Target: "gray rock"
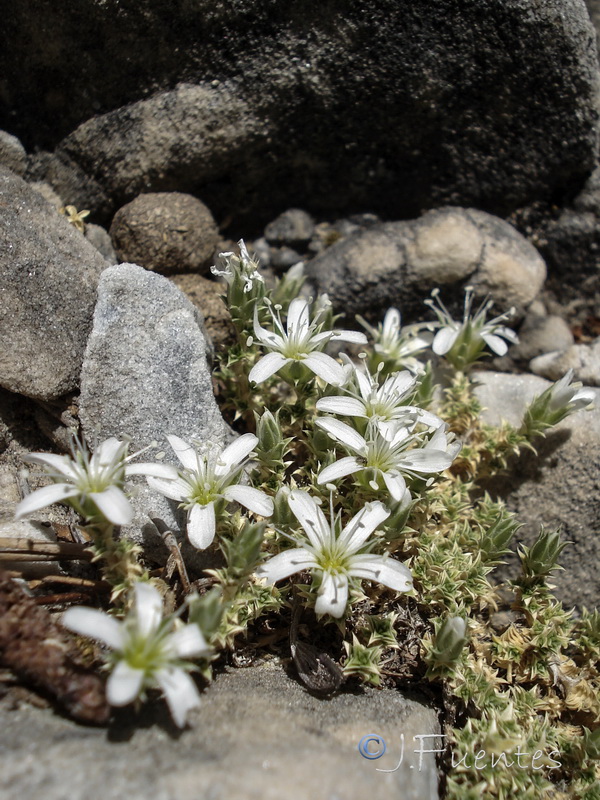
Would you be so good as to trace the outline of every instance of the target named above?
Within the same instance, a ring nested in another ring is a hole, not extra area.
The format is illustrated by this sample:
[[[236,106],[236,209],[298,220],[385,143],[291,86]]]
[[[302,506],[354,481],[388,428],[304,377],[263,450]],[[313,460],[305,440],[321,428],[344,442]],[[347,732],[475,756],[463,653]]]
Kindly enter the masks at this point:
[[[219,240],[219,233],[213,217],[208,208],[195,197],[177,192],[144,193],[117,211],[110,228],[110,235],[120,261],[139,264],[145,268],[166,275],[184,272],[207,272]]]
[[[573,345],[564,350],[547,353],[534,358],[530,363],[530,368],[535,374],[549,379],[553,381],[557,380],[565,374],[569,369],[573,369],[575,379],[591,386],[600,386],[600,337],[591,344],[583,344]]]
[[[37,144],[47,149],[81,125],[61,150],[92,170],[99,182],[122,204],[142,191],[193,190],[210,183],[211,208],[218,218],[247,208],[249,198],[259,198],[262,220],[293,204],[314,210],[368,207],[396,218],[414,217],[422,209],[450,203],[484,208],[502,215],[537,198],[554,200],[581,184],[593,166],[596,152],[596,101],[598,72],[594,30],[581,0],[491,0],[485,4],[426,0],[360,0],[351,7],[338,3],[322,5],[310,21],[310,36],[306,32],[306,18],[285,4],[274,6],[243,0],[173,4],[163,0],[149,0],[141,6],[119,4],[116,24],[113,5],[87,0],[75,6],[63,4],[41,20],[33,0],[23,0],[11,10],[0,72],[11,76],[3,91],[3,111],[15,120],[15,131],[31,151]],[[52,41],[23,57],[24,42]],[[89,41],[103,42],[102,59],[89,49]]]
[[[10,170],[16,174],[22,177],[26,171],[27,163],[27,155],[25,150],[18,138],[0,129],[0,165]]]
[[[20,178],[9,171],[0,168],[0,200],[3,210],[0,216],[0,238],[4,243],[0,257],[0,384],[11,391],[47,401],[75,389],[78,385],[83,354],[91,326],[98,277],[107,264],[85,238]]]
[[[64,202],[49,184],[44,181],[35,181],[29,182],[29,186],[38,193],[54,208],[58,211],[64,206]]]
[[[274,269],[279,272],[284,272],[302,260],[302,256],[295,250],[289,247],[282,246],[284,247],[272,248],[270,262]]]
[[[276,661],[260,667],[234,670],[219,675],[203,694],[202,706],[191,718],[191,728],[175,736],[162,704],[143,709],[140,725],[130,711],[120,712],[109,732],[82,727],[42,709],[23,705],[13,712],[0,700],[0,772],[14,794],[32,800],[65,800],[65,774],[69,775],[68,796],[93,800],[148,800],[197,800],[201,798],[220,800],[362,800],[366,797],[401,797],[405,800],[438,800],[438,779],[434,755],[424,754],[420,765],[418,750],[434,749],[435,738],[416,740],[412,737],[440,733],[436,711],[417,699],[410,699],[398,691],[365,689],[358,693],[340,694],[326,701],[310,696],[299,684],[291,680]],[[377,761],[361,757],[357,747],[362,737],[375,733],[385,740],[388,751]],[[378,772],[396,768],[404,738],[404,760],[396,772]]]
[[[555,315],[543,315],[528,313],[518,333],[519,337],[519,343],[510,348],[510,356],[515,360],[528,361],[537,356],[557,350],[567,349],[574,344],[574,338],[569,326],[562,317]]]
[[[123,264],[106,268],[99,285],[93,328],[87,347],[81,375],[80,417],[85,438],[92,445],[111,436],[131,439],[131,453],[156,441],[165,462],[180,466],[165,437],[172,433],[188,441],[193,438],[206,442],[222,442],[225,437],[225,426],[213,396],[210,370],[207,360],[210,348],[205,339],[200,313],[171,281],[136,265]],[[149,489],[140,479],[135,486],[133,503],[137,514],[134,522],[123,531],[136,541],[144,541],[151,549],[156,547],[156,533],[147,518],[160,517],[175,530],[180,528],[182,520],[173,503]],[[142,460],[153,460],[154,453],[149,453]]]
[[[96,248],[110,266],[117,264],[119,260],[112,245],[112,241],[108,232],[101,226],[91,223],[85,225],[85,229],[84,234],[86,239]]]
[[[545,279],[545,265],[539,253],[510,224],[483,212],[452,207],[429,212],[417,220],[381,224],[351,235],[332,245],[309,263],[307,272],[320,292],[327,292],[338,309],[349,316],[355,313],[380,314],[391,306],[397,306],[410,316],[423,316],[422,299],[436,286],[449,288],[445,295],[460,294],[462,304],[462,288],[466,282],[473,284],[480,295],[490,294],[502,312],[513,306],[520,312],[534,300]]]
[[[80,211],[85,209],[90,210],[95,217],[102,219],[109,213],[113,205],[104,188],[64,152],[58,153],[38,152],[29,157],[26,179],[31,182],[46,182],[62,199],[64,205],[73,205]]]
[[[279,245],[286,245],[292,248],[305,245],[309,242],[315,231],[315,224],[313,219],[307,212],[300,209],[289,209],[281,214],[274,220],[266,226],[264,233],[265,238],[270,244]]]
[[[600,391],[596,391],[595,406],[592,411],[581,410],[566,419],[538,445],[539,459],[532,453],[527,453],[511,466],[505,480],[496,482],[494,491],[506,498],[509,509],[515,512],[518,520],[525,524],[518,534],[518,540],[530,546],[536,538],[542,525],[548,529],[561,528],[564,539],[570,542],[558,559],[564,570],[552,573],[551,583],[556,586],[556,593],[566,606],[592,607],[600,605],[600,583],[597,566],[600,559]],[[532,375],[511,375],[483,372],[476,375],[480,383],[477,394],[485,408],[484,420],[492,424],[499,424],[502,419],[519,426],[526,404],[548,387],[548,382]],[[513,578],[517,573],[517,559],[513,556],[503,574]]]

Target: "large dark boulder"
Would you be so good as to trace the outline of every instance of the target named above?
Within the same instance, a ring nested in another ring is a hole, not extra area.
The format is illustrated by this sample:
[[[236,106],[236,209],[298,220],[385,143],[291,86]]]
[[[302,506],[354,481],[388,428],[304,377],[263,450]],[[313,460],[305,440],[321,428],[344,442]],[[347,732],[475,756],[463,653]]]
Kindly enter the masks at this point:
[[[503,215],[536,199],[555,203],[575,194],[593,167],[596,147],[596,102],[598,70],[594,31],[583,0],[330,0],[317,4],[303,0],[231,0],[227,3],[210,0],[148,0],[135,4],[114,0],[48,4],[40,0],[5,4],[2,16],[5,42],[0,51],[0,127],[20,136],[27,147],[57,148],[107,191],[119,205],[143,191],[185,191],[205,197],[215,215],[260,213],[264,221],[292,204],[316,212],[362,207],[396,218],[416,216],[421,210],[444,204],[471,206]]]

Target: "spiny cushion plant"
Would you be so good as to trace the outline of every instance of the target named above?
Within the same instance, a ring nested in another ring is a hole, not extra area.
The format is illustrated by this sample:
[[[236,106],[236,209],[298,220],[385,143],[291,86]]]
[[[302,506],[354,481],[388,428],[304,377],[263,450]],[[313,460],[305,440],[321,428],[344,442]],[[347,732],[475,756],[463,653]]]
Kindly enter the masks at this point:
[[[531,402],[519,427],[484,425],[470,372],[487,347],[501,355],[516,335],[506,325],[507,313],[487,321],[488,301],[472,315],[473,289],[467,288],[463,321],[455,321],[434,293],[436,321],[402,328],[399,311],[391,308],[378,328],[362,321],[368,334],[338,329],[328,297],[304,298],[301,265],[269,287],[242,241],[239,254],[223,253],[216,273],[227,282],[227,302],[238,337],[238,343],[220,356],[215,376],[222,411],[240,436],[225,448],[179,439],[177,430],[164,432],[183,466],[129,465],[126,446],[111,440],[98,448],[98,457],[33,456],[53,469],[55,484],[23,500],[19,516],[56,500],[72,504],[89,530],[98,558],[106,560],[105,577],[115,585],[112,613],[124,622],[103,622],[99,636],[113,649],[110,697],[118,704],[142,695],[146,686],[163,689],[178,725],[198,702],[196,686],[186,672],[200,668],[207,680],[222,654],[252,650],[287,655],[282,643],[297,627],[298,613],[328,661],[333,691],[343,679],[404,688],[431,684],[445,713],[448,746],[440,758],[448,798],[599,798],[600,704],[600,618],[598,610],[576,617],[554,598],[549,581],[564,545],[557,531],[542,531],[531,548],[520,547],[521,573],[511,583],[500,583],[493,577],[519,526],[507,509],[483,488],[523,450],[569,414],[590,404],[594,394],[573,383],[570,373]],[[196,580],[149,576],[143,554],[115,539],[115,523],[128,516],[122,476],[135,471],[147,475],[150,486],[180,503],[188,513],[188,538],[194,547],[220,552],[220,564]],[[79,633],[92,636],[97,613],[64,620]],[[151,583],[177,607],[165,618],[156,594],[140,592],[140,583]],[[350,342],[357,357],[325,352],[332,342]],[[135,664],[123,642],[135,637]],[[312,656],[304,649],[304,666]]]

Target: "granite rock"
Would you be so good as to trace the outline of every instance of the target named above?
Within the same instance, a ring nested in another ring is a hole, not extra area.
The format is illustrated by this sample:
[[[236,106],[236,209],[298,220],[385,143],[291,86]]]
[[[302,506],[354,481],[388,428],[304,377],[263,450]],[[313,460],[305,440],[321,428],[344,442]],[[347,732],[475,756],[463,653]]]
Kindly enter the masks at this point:
[[[26,171],[27,163],[27,155],[25,150],[18,138],[0,129],[0,165],[10,170],[16,174],[22,177]]]
[[[535,357],[530,363],[531,372],[554,381],[559,379],[571,368],[574,373],[574,379],[591,386],[600,386],[600,337],[590,344],[578,344],[570,346],[563,350],[557,350]]]
[[[49,400],[73,390],[78,386],[83,354],[91,327],[98,280],[107,263],[75,228],[19,177],[7,170],[0,169],[0,200],[3,210],[0,216],[0,237],[5,244],[0,254],[0,385],[12,391],[38,399]]]
[[[419,763],[419,748],[433,749],[434,738],[413,740],[413,736],[430,736],[440,732],[436,711],[420,699],[389,689],[342,693],[326,701],[312,696],[287,676],[277,661],[265,665],[220,673],[203,694],[202,707],[190,717],[191,729],[175,731],[162,702],[144,708],[137,719],[129,709],[119,712],[109,730],[84,728],[41,709],[24,704],[12,711],[0,699],[0,779],[16,795],[32,800],[65,800],[65,775],[68,775],[68,796],[90,800],[145,800],[151,796],[154,800],[287,800],[362,800],[366,797],[401,797],[405,800],[438,800],[438,779],[434,756],[425,753]],[[378,760],[362,758],[357,745],[367,734],[377,734],[385,740],[388,751]],[[403,736],[405,751],[402,765],[393,772],[400,759]]]

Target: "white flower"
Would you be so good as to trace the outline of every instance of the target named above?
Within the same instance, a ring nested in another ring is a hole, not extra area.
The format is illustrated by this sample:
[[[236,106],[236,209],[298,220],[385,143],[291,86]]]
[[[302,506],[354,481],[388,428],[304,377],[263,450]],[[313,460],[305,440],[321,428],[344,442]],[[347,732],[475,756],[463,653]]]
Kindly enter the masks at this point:
[[[289,306],[285,329],[276,310],[270,309],[276,332],[269,331],[260,325],[257,308],[254,309],[254,333],[261,345],[271,351],[257,362],[250,372],[248,380],[258,383],[263,382],[288,364],[294,362],[302,363],[315,374],[329,384],[340,385],[345,381],[345,370],[333,358],[321,351],[329,341],[339,341],[363,344],[367,342],[366,336],[360,332],[350,331],[322,331],[318,313],[311,323],[309,313],[309,303],[306,299],[297,297],[292,300]]]
[[[103,518],[117,525],[127,525],[133,518],[133,510],[122,489],[126,477],[137,474],[150,475],[162,478],[176,477],[176,470],[166,465],[148,463],[128,464],[138,453],[127,456],[128,442],[123,442],[111,437],[99,445],[91,456],[84,444],[76,443],[73,448],[73,457],[35,452],[25,457],[25,461],[47,466],[54,483],[35,491],[17,505],[15,517],[19,519],[25,515],[57,502],[65,502],[72,506],[89,521]]]
[[[439,297],[439,290],[435,289],[432,293],[433,300],[424,301],[437,314],[439,329],[433,340],[432,349],[437,355],[445,356],[457,345],[466,349],[466,355],[471,362],[475,359],[485,344],[496,354],[500,356],[505,355],[508,349],[507,340],[512,343],[518,343],[518,338],[513,330],[500,324],[512,315],[513,309],[486,322],[487,312],[493,304],[492,300],[485,301],[471,318],[471,309],[473,298],[473,287],[466,287],[463,318],[462,322],[455,321]]]
[[[392,360],[399,364],[403,364],[412,369],[417,369],[419,365],[414,356],[431,345],[432,336],[422,331],[423,325],[417,324],[401,327],[401,313],[395,308],[389,308],[385,315],[383,323],[374,328],[361,317],[357,316],[358,321],[369,331],[373,339],[375,353],[386,359]]]
[[[345,457],[325,468],[317,477],[318,484],[325,484],[351,474],[364,473],[371,487],[376,491],[380,486],[377,478],[381,477],[391,497],[397,502],[406,501],[406,483],[404,475],[429,474],[437,473],[449,468],[460,449],[460,443],[449,441],[446,432],[447,425],[442,424],[422,447],[408,447],[415,443],[422,443],[422,434],[411,433],[409,428],[404,426],[398,429],[391,440],[384,438],[378,430],[371,425],[367,429],[367,439],[348,425],[331,417],[316,419],[316,425],[325,430],[330,436],[356,455]]]
[[[310,570],[318,574],[320,581],[315,609],[318,615],[328,614],[337,618],[342,617],[348,602],[349,580],[354,578],[375,581],[399,592],[409,591],[412,587],[412,577],[408,568],[403,564],[387,556],[381,556],[366,552],[359,552],[365,545],[367,539],[391,513],[379,502],[368,503],[338,534],[339,520],[332,519],[329,525],[314,498],[304,491],[292,489],[288,501],[290,508],[305,532],[308,540],[300,541],[301,546],[279,553],[257,569],[257,577],[265,578],[268,584],[272,584],[302,570]]]
[[[162,618],[162,600],[157,590],[149,583],[135,583],[135,600],[133,608],[122,622],[99,610],[83,607],[75,607],[66,611],[62,618],[62,625],[79,634],[102,641],[114,651],[111,658],[114,664],[106,689],[108,702],[114,706],[125,706],[143,694],[146,688],[160,687],[164,693],[174,720],[179,727],[184,727],[188,712],[200,704],[198,690],[186,670],[191,668],[186,659],[208,654],[209,648],[198,626],[194,624],[176,626],[176,617]]]
[[[548,407],[549,411],[553,412],[565,408],[571,413],[589,406],[595,399],[595,394],[593,390],[582,388],[581,382],[571,383],[573,376],[573,369],[570,369],[566,374],[549,389],[551,395]]]
[[[166,496],[181,503],[188,511],[188,536],[191,543],[199,549],[205,549],[213,542],[216,530],[215,502],[219,500],[236,501],[256,514],[266,517],[273,513],[273,500],[258,489],[239,484],[240,475],[251,452],[259,441],[255,435],[248,433],[240,437],[223,450],[214,447],[207,455],[200,455],[192,446],[176,436],[166,437],[184,468],[172,479],[147,478],[149,485]]]
[[[381,386],[368,370],[362,371],[356,367],[354,371],[359,391],[359,396],[329,396],[318,399],[316,409],[324,412],[373,420],[386,440],[391,440],[396,433],[399,423],[405,422],[410,423],[417,421],[435,429],[444,423],[439,417],[421,408],[404,404],[405,399],[413,393],[418,379],[407,370],[390,375]],[[347,384],[343,391],[351,392]]]
[[[252,291],[254,281],[264,284],[264,278],[258,271],[258,262],[250,257],[248,250],[243,240],[239,240],[238,245],[240,249],[240,255],[238,256],[232,252],[224,252],[219,254],[219,258],[224,262],[224,269],[220,270],[215,266],[210,267],[212,274],[219,277],[223,277],[230,286],[238,279],[243,283],[243,292],[248,293]]]

